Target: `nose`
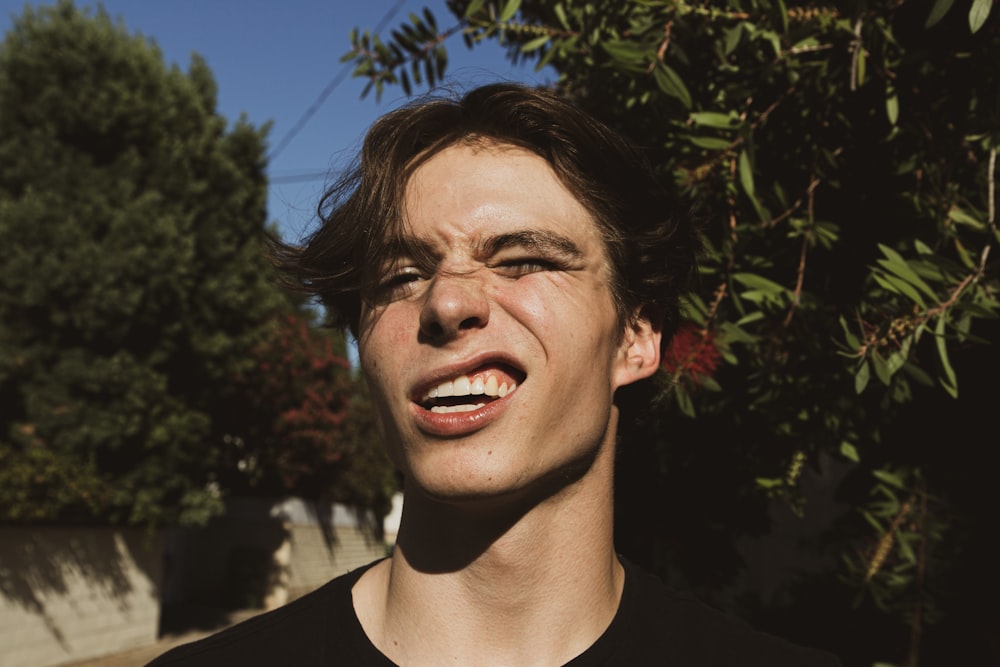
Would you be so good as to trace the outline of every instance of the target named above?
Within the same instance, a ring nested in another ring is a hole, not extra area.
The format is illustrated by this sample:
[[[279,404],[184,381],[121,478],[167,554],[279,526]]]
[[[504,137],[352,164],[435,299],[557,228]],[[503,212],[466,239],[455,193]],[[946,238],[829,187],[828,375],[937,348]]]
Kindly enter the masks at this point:
[[[489,321],[490,308],[489,303],[480,280],[472,275],[451,275],[439,273],[433,279],[426,293],[420,316],[420,329],[422,334],[435,342],[443,342],[457,338],[464,332],[484,327]]]

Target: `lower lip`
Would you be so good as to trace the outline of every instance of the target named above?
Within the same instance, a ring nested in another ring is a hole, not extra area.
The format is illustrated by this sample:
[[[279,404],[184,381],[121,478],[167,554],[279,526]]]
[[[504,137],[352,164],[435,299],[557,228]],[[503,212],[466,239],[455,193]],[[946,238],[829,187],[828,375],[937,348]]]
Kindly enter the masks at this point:
[[[494,400],[480,408],[468,412],[436,413],[424,408],[417,404],[412,404],[412,410],[417,427],[422,431],[430,435],[445,437],[461,437],[475,432],[485,427],[498,418],[505,409],[509,400],[517,391],[502,398]]]

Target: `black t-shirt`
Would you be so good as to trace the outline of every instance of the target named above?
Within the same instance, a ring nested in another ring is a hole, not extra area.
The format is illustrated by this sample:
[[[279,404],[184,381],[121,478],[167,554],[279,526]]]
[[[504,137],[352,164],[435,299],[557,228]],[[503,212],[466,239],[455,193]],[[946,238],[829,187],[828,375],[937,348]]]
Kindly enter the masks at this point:
[[[589,649],[569,662],[565,667],[633,666],[656,665],[683,667],[836,667],[839,663],[832,655],[800,647],[755,631],[741,621],[728,616],[686,596],[676,594],[651,575],[625,562],[625,586],[618,612],[608,628]],[[394,663],[377,650],[365,634],[354,611],[350,589],[370,565],[337,578],[313,592],[281,608],[253,618],[205,639],[170,650],[146,667],[224,667],[230,665],[242,667],[395,667]]]

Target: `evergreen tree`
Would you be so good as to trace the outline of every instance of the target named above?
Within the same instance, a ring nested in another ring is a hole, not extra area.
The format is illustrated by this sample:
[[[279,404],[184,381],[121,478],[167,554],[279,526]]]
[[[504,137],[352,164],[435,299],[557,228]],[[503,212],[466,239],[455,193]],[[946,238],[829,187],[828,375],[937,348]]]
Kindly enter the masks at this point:
[[[272,286],[260,242],[266,216],[265,131],[241,120],[230,126],[216,111],[216,85],[206,63],[194,56],[187,72],[165,65],[158,48],[99,11],[93,17],[63,1],[54,7],[26,9],[0,46],[0,520],[88,519],[133,523],[200,522],[221,508],[217,474],[222,448],[215,418],[220,401],[231,400],[233,379],[253,364],[248,353],[267,337],[273,313],[286,307],[286,299]]]

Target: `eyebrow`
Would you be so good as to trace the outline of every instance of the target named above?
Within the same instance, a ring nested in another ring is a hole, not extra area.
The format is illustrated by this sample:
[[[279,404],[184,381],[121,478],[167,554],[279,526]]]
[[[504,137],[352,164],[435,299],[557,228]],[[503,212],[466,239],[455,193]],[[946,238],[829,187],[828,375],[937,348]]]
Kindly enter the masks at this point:
[[[490,257],[504,250],[512,248],[522,248],[568,259],[580,259],[584,254],[577,244],[567,237],[550,231],[529,229],[516,231],[490,236],[477,243],[475,249],[476,254],[485,257]],[[387,264],[391,264],[405,258],[415,259],[422,258],[436,258],[439,254],[431,243],[421,238],[408,235],[398,239],[386,253]]]
[[[541,230],[522,230],[488,237],[480,244],[482,253],[486,256],[492,256],[501,251],[510,248],[522,248],[539,251],[546,254],[561,256],[572,259],[578,259],[584,255],[579,247],[569,238],[552,232]]]

